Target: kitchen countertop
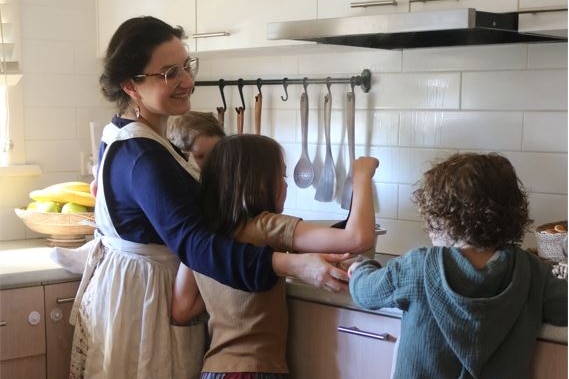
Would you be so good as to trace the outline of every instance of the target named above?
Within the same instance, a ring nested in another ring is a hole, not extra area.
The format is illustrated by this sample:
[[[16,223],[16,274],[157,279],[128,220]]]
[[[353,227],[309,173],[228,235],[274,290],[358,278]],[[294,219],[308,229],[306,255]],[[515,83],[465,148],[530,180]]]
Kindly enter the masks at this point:
[[[34,239],[30,240],[8,241],[0,241],[0,290],[58,283],[79,280],[82,275],[70,273],[50,258],[51,247],[46,246],[45,239]],[[379,314],[384,316],[401,318],[402,310],[394,308],[384,308],[377,311],[364,310],[355,304],[348,293],[332,293],[303,283],[297,279],[287,278],[287,295],[292,298],[371,313]],[[538,338],[543,340],[560,343],[567,344],[567,327],[558,327],[548,324],[544,324]],[[378,253],[374,257],[383,265],[390,259],[397,256]]]

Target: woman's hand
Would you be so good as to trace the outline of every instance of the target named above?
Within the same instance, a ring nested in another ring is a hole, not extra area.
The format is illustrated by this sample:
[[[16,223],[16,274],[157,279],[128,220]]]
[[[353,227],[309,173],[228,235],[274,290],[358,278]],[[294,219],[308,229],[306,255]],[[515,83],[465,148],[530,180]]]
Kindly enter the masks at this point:
[[[331,292],[348,291],[348,277],[347,272],[335,266],[339,262],[349,257],[351,254],[297,254],[273,253],[273,267],[276,273],[281,276],[288,276],[296,278],[310,285],[324,289]]]

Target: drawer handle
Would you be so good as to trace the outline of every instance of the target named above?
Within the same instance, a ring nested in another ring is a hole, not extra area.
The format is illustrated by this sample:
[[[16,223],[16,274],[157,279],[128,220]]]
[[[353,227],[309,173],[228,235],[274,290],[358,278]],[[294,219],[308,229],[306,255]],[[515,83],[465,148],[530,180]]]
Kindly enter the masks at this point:
[[[393,5],[397,5],[397,1],[395,0],[380,0],[376,1],[359,1],[351,2],[350,5],[351,8],[365,7],[372,6],[378,6]]]
[[[0,321],[0,327],[7,326],[8,324],[8,322],[6,321]]]
[[[208,33],[198,33],[192,34],[192,38],[196,39],[203,38],[208,38],[217,37],[228,36],[231,34],[228,32],[210,32]]]
[[[383,333],[379,334],[365,331],[358,328],[354,326],[350,327],[338,326],[337,331],[340,332],[362,336],[380,340],[385,341],[390,341],[395,342],[396,338],[388,333]]]
[[[61,304],[65,303],[74,302],[75,298],[76,297],[71,297],[67,298],[57,298],[57,301],[56,299],[57,304]]]

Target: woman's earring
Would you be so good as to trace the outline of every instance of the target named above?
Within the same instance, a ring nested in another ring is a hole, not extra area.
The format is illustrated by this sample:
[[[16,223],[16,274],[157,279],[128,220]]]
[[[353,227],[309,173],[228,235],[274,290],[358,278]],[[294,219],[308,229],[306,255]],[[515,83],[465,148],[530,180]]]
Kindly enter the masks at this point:
[[[137,104],[134,109],[135,113],[135,115],[137,119],[140,118],[140,108]]]

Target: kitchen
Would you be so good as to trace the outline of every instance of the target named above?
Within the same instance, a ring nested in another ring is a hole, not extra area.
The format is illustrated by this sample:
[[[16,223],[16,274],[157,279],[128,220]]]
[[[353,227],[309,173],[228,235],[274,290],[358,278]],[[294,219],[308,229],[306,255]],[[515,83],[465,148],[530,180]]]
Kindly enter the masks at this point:
[[[366,93],[356,86],[356,156],[368,154],[378,157],[381,162],[375,178],[377,222],[388,231],[378,239],[376,251],[397,255],[428,242],[409,196],[425,165],[435,158],[456,151],[499,151],[511,160],[530,193],[531,210],[535,225],[567,218],[567,43],[514,44],[389,50],[295,43],[289,41],[267,42],[264,36],[266,22],[339,16],[342,12],[372,12],[371,8],[349,8],[346,1],[304,3],[297,1],[285,11],[276,11],[277,5],[255,2],[255,11],[238,3],[208,2],[204,4],[198,1],[197,8],[180,2],[167,9],[148,9],[156,14],[173,17],[171,22],[184,24],[194,33],[193,21],[197,14],[196,31],[228,31],[234,39],[223,43],[223,37],[190,41],[190,47],[201,58],[198,81],[213,80],[304,78],[351,77],[368,68],[372,73],[371,89]],[[54,183],[90,177],[80,158],[91,153],[89,123],[107,123],[114,110],[99,94],[97,81],[101,71],[99,37],[104,30],[97,16],[97,1],[51,1],[17,1],[20,23],[20,80],[9,89],[11,133],[14,144],[10,159],[13,168],[0,170],[0,241],[11,241],[35,237],[14,214],[14,208],[27,205],[29,191]],[[302,85],[288,85],[288,101],[281,101],[285,90],[279,85],[266,85],[262,87],[263,99],[261,132],[278,140],[285,148],[290,180],[285,212],[309,219],[343,219],[347,213],[338,202],[319,202],[314,200],[315,188],[300,189],[294,185],[292,171],[300,155],[301,145],[299,98],[303,89]],[[333,100],[331,135],[338,182],[345,176],[348,159],[345,130],[345,95],[350,85],[331,84]],[[326,86],[311,83],[308,87],[309,103],[309,155],[320,168],[324,161],[323,102]],[[222,105],[218,87],[198,86],[192,98],[192,109],[214,112]],[[242,105],[237,86],[227,86],[224,91],[227,102],[226,125],[230,134],[237,130],[234,108]],[[254,100],[258,88],[252,84],[242,89],[246,105],[245,132],[253,132]],[[124,8],[102,19],[109,22],[142,12],[142,2],[131,7],[123,1]],[[414,2],[413,7],[461,5],[454,1]],[[505,11],[517,1],[502,1],[496,11]],[[535,247],[535,237],[529,233],[523,245]],[[232,9],[214,12],[221,5]],[[546,7],[554,5],[555,1],[544,1]],[[102,5],[113,6],[113,2],[101,1]],[[527,8],[530,1],[519,1]]]

